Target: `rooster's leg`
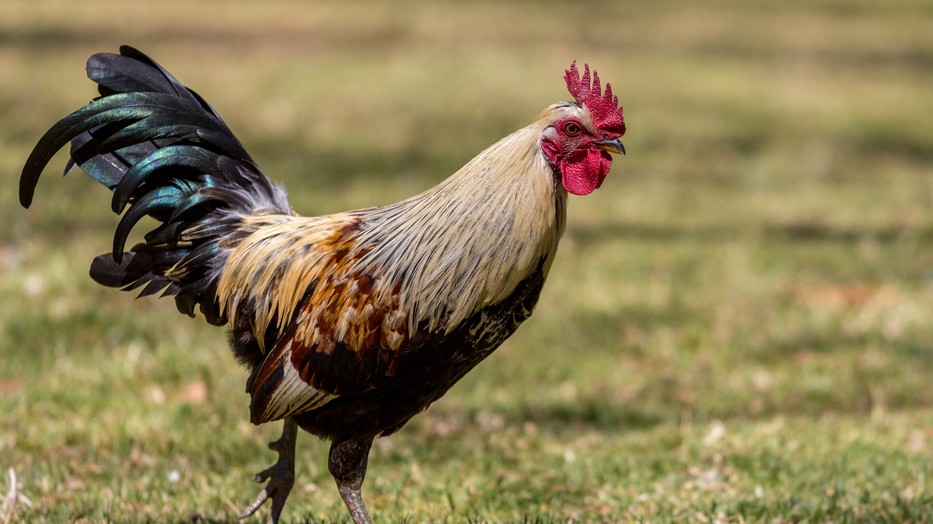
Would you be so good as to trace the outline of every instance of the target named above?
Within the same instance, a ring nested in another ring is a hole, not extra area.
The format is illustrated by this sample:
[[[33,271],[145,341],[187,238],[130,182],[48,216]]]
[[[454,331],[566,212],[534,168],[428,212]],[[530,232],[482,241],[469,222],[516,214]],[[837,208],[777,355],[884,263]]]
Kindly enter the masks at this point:
[[[269,443],[270,448],[278,453],[278,460],[274,465],[260,472],[253,477],[256,482],[260,483],[269,481],[253,502],[239,516],[240,520],[246,519],[255,513],[268,499],[272,499],[270,522],[277,523],[287,498],[293,486],[295,477],[294,473],[295,447],[297,428],[295,421],[291,418],[284,418],[282,436],[277,440]]]
[[[366,472],[369,452],[373,441],[373,437],[365,437],[360,439],[342,440],[335,440],[331,446],[328,464],[329,470],[337,484],[339,492],[346,505],[355,524],[371,524],[361,493],[361,488]]]

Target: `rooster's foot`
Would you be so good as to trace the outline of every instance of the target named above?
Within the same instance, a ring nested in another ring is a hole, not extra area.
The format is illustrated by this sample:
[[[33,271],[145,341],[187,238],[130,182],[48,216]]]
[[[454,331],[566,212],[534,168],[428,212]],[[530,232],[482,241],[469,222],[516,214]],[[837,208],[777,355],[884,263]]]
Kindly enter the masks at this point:
[[[295,445],[297,430],[297,426],[292,418],[285,418],[282,435],[278,440],[269,443],[270,448],[278,453],[278,460],[274,465],[256,474],[253,479],[258,483],[268,482],[255,499],[239,516],[240,521],[253,515],[267,500],[272,499],[272,504],[269,522],[274,524],[278,522],[286,500],[294,484],[295,458]]]

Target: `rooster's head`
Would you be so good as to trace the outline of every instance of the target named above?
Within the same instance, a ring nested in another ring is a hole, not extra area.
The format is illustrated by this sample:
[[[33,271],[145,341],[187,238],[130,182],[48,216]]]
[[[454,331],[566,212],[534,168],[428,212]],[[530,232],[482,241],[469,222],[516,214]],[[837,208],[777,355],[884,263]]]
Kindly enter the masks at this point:
[[[541,147],[550,162],[560,173],[564,189],[576,195],[587,195],[600,186],[610,170],[612,159],[609,153],[626,153],[619,139],[625,132],[623,113],[617,97],[613,96],[611,87],[607,82],[605,93],[601,92],[599,77],[594,69],[591,80],[589,68],[586,64],[581,80],[575,61],[566,72],[565,78],[569,92],[575,99],[575,103],[560,103],[550,107],[538,119],[545,119],[548,124],[541,137]]]

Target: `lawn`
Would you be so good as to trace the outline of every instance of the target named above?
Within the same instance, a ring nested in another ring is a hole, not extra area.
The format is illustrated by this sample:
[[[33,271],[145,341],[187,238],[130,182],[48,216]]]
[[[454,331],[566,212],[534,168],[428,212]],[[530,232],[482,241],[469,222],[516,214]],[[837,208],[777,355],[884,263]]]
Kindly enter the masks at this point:
[[[573,58],[596,66],[625,104],[628,157],[617,159],[606,183],[591,196],[570,198],[568,228],[536,313],[503,347],[401,432],[374,445],[364,492],[376,522],[440,522],[929,522],[933,517],[933,67],[933,4],[925,0],[716,1],[706,5],[669,2],[320,2],[32,0],[0,3],[0,295],[0,498],[9,499],[9,471],[15,472],[20,504],[0,506],[0,522],[231,521],[259,488],[249,478],[275,459],[265,444],[279,433],[277,425],[251,426],[243,371],[228,352],[224,331],[178,315],[173,304],[97,287],[86,275],[92,257],[107,250],[115,223],[107,191],[80,173],[57,177],[66,160],[61,154],[40,182],[32,210],[18,207],[17,182],[22,163],[45,128],[95,95],[82,67],[88,55],[129,43],[146,51],[213,104],[270,177],[287,185],[292,205],[307,215],[393,202],[434,185],[492,142],[529,122],[544,106],[568,98],[561,76]],[[327,443],[302,434],[298,443],[298,480],[284,514],[289,522],[343,522],[348,518],[326,467]]]

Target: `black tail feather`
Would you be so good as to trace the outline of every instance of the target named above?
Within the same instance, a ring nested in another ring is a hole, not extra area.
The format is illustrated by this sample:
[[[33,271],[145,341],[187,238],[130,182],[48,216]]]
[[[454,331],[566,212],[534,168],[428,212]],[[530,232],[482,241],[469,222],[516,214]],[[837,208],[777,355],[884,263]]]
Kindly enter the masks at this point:
[[[72,156],[65,173],[75,164],[114,192],[112,207],[117,215],[126,210],[115,232],[112,253],[98,256],[91,265],[90,276],[103,285],[128,289],[142,288],[140,296],[155,294],[174,295],[179,310],[193,316],[197,305],[211,323],[224,324],[214,293],[225,255],[220,240],[235,237],[239,218],[259,213],[290,213],[284,191],[267,179],[214,109],[146,55],[128,46],[122,46],[119,54],[97,54],[88,59],[87,75],[98,84],[99,98],[59,121],[41,138],[27,160],[20,181],[20,202],[29,207],[40,175],[55,153],[70,141]],[[124,253],[125,240],[140,219],[148,215],[162,223],[145,236],[145,242]]]

